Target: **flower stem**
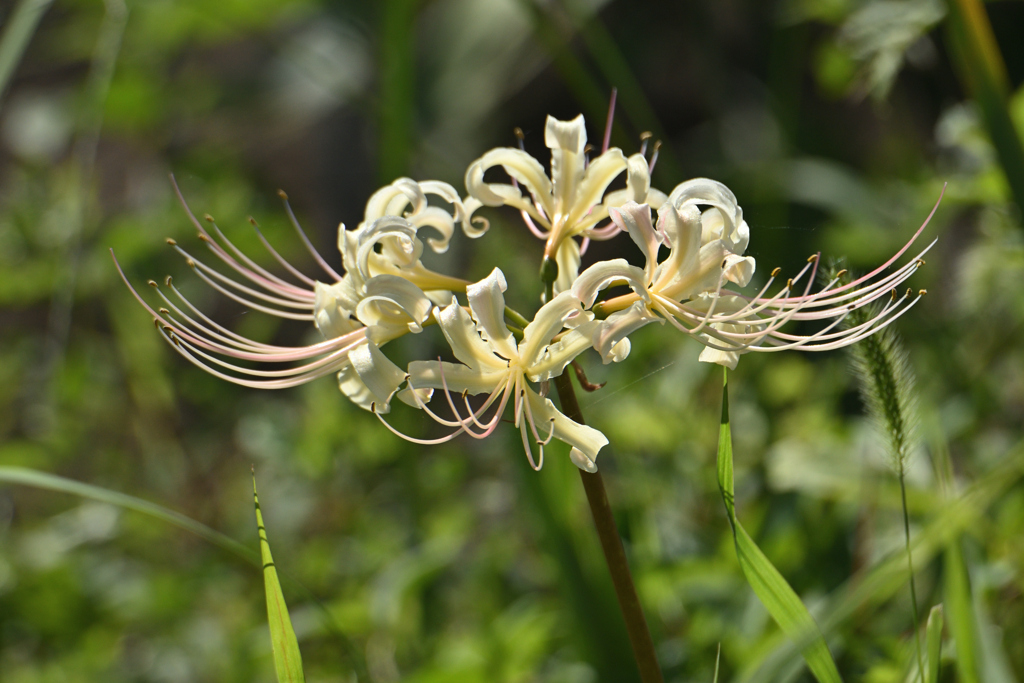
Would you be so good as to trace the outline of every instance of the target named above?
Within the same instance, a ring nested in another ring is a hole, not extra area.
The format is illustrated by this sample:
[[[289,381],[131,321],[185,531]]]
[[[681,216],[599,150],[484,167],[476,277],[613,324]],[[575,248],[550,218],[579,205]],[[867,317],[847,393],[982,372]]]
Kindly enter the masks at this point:
[[[653,642],[635,587],[600,472],[589,473],[579,470],[597,532],[605,557],[642,681],[646,683],[662,683],[664,679],[658,664]],[[585,423],[568,373],[564,373],[554,380],[564,415],[581,424]]]
[[[920,633],[918,619],[918,608],[915,579],[910,542],[909,517],[908,513],[904,475],[904,469],[901,463],[899,471],[899,482],[901,493],[903,518],[905,535],[905,542],[908,565],[915,641],[919,672],[919,676],[923,678],[925,672],[923,661],[920,639]]]

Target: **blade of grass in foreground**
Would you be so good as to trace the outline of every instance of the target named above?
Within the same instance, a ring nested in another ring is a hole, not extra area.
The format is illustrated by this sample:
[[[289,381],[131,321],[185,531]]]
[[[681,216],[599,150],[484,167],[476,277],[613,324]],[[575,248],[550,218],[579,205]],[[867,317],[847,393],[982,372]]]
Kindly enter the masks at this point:
[[[233,554],[249,562],[256,562],[256,557],[252,550],[235,540],[209,527],[182,514],[159,505],[133,496],[51,474],[27,468],[8,466],[2,466],[0,470],[0,483],[10,483],[64,493],[109,504],[138,512],[165,522],[201,537],[224,550]]]
[[[42,16],[51,5],[54,0],[22,0],[8,16],[8,20],[0,41],[0,98],[1,100],[7,84],[21,59],[28,44],[33,35]]]
[[[932,607],[927,621],[926,632],[927,667],[927,683],[938,683],[940,665],[941,645],[943,625],[944,621],[942,604]]]
[[[256,489],[255,475],[253,477],[254,500],[263,569],[269,625],[273,655],[278,683],[305,683],[300,653],[295,633],[288,612],[267,537]]]
[[[752,539],[740,523],[735,513],[732,447],[728,405],[727,371],[725,371],[720,436],[717,459],[719,484],[732,530],[739,564],[749,584],[775,621],[787,636],[800,645],[802,654],[809,668],[820,683],[841,683],[841,678],[830,652],[814,620],[797,595]]]

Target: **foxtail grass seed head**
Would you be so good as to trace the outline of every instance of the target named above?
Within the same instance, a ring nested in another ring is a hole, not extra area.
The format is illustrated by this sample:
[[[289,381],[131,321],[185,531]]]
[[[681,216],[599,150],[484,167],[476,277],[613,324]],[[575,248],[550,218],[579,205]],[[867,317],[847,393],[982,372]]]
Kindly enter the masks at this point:
[[[531,466],[542,467],[545,448],[553,439],[570,445],[570,459],[584,471],[597,471],[596,457],[608,440],[600,431],[567,418],[547,396],[547,386],[582,354],[595,349],[605,363],[620,362],[630,354],[630,336],[649,323],[668,325],[705,346],[699,360],[734,368],[742,354],[792,349],[829,350],[864,341],[864,374],[879,387],[872,395],[893,436],[893,448],[903,459],[909,450],[908,371],[892,334],[878,335],[919,301],[925,290],[901,292],[935,241],[901,264],[937,209],[893,257],[868,274],[852,281],[840,270],[812,292],[821,257],[812,253],[796,274],[775,268],[757,293],[743,293],[756,271],[756,260],[745,253],[752,234],[736,197],[723,183],[704,178],[690,179],[666,193],[650,185],[659,142],[644,134],[634,155],[609,146],[613,104],[599,151],[588,145],[584,119],[547,119],[543,140],[551,152],[550,170],[524,151],[522,130],[514,131],[520,146],[492,149],[470,164],[465,174],[466,197],[448,183],[401,178],[371,194],[358,227],[338,230],[341,269],[336,269],[312,246],[283,191],[278,191],[288,218],[320,272],[311,275],[282,258],[250,216],[249,222],[276,268],[268,270],[233,244],[209,214],[198,220],[175,185],[182,206],[214,266],[171,238],[166,242],[210,289],[252,310],[316,327],[323,340],[303,346],[280,346],[244,337],[210,318],[168,279],[164,286],[149,282],[159,300],[155,308],[122,277],[176,353],[215,376],[248,387],[278,390],[335,374],[342,392],[398,435],[419,444],[436,444],[463,435],[482,439],[496,430],[508,408]],[[518,211],[527,229],[544,243],[538,281],[527,286],[545,292],[543,305],[530,317],[505,307],[508,283],[499,263],[477,283],[427,268],[422,259],[427,250],[443,255],[457,231],[472,239],[483,237],[491,225],[482,211],[504,206]],[[435,328],[448,343],[454,360],[424,359],[399,366],[382,351],[389,341]],[[432,417],[447,433],[434,439],[402,434],[385,419],[394,398]],[[581,258],[591,240],[608,240],[620,235],[622,253],[639,248],[644,266],[634,266],[625,257],[596,262],[580,273]],[[789,326],[798,321],[814,331],[797,335]],[[499,168],[510,178],[508,183],[489,177]],[[580,375],[588,390],[600,389]],[[608,190],[617,179],[625,188]]]

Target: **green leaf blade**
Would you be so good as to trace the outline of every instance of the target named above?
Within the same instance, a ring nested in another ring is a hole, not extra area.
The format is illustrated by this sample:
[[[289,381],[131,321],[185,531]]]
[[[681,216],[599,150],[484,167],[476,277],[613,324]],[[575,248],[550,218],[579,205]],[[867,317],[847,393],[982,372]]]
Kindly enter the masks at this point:
[[[719,484],[732,529],[740,567],[753,591],[785,634],[798,645],[809,668],[820,683],[841,683],[842,679],[824,639],[813,618],[786,580],[759,548],[740,523],[735,513],[731,427],[729,418],[727,374],[723,386],[723,401],[717,464]]]
[[[288,612],[272,555],[263,520],[254,478],[254,499],[262,562],[271,642],[278,683],[305,683],[301,658],[296,636]]]
[[[932,608],[927,621],[926,632],[927,664],[927,683],[938,683],[940,665],[942,632],[944,623],[943,607],[940,603]]]

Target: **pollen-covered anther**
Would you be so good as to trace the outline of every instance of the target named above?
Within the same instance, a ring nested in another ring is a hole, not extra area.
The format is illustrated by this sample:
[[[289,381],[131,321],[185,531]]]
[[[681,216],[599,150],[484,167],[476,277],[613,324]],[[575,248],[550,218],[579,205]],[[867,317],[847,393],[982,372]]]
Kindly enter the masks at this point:
[[[525,139],[525,135],[522,129],[518,126],[513,128],[513,133],[517,140],[522,141]]]
[[[837,279],[841,278],[848,272],[847,269],[842,269],[835,274],[835,278]]]
[[[158,312],[163,315],[170,315],[170,311],[166,308],[162,307],[158,309]]]
[[[288,196],[286,192],[282,189],[279,189],[277,192],[278,196],[283,200],[287,201],[288,200]]]
[[[249,215],[248,220],[253,227],[257,227],[259,225],[258,224],[254,217],[250,216]]]
[[[891,301],[895,301],[898,295],[896,290],[894,287],[891,291]]]
[[[208,213],[205,213],[203,217],[205,221],[206,221],[210,223],[214,223],[215,221],[212,215]]]
[[[150,286],[154,288],[158,288],[159,287],[158,283],[153,280],[148,280],[147,283]]]
[[[786,289],[792,289],[793,285],[793,279],[789,278],[787,281]]]
[[[195,269],[196,267],[196,263],[190,258],[186,260],[186,263],[190,268]]]
[[[777,277],[778,275],[781,271],[781,267],[777,267],[772,270],[771,275],[772,278]]]
[[[916,263],[917,267],[921,267],[925,265],[926,261],[923,259],[917,259]]]
[[[639,137],[641,142],[645,142],[653,137],[653,133],[650,131],[643,131]]]
[[[927,294],[927,290],[925,289],[920,289],[918,293],[920,295],[918,296],[923,296]]]
[[[583,152],[584,154],[588,154],[593,151],[594,147],[592,144],[589,143],[584,146]]]
[[[165,279],[165,285],[169,287],[171,287],[173,282],[172,276],[168,275]]]
[[[175,240],[171,238],[166,238],[166,243],[171,246],[175,246],[178,244]]]
[[[210,242],[210,238],[206,235],[200,232],[197,236],[199,240],[208,243]]]
[[[809,263],[813,263],[817,261],[819,257],[819,255],[818,254],[814,254],[809,257],[808,256],[807,262]]]
[[[912,288],[909,288],[909,286],[906,292],[905,297],[908,298],[912,295]]]

